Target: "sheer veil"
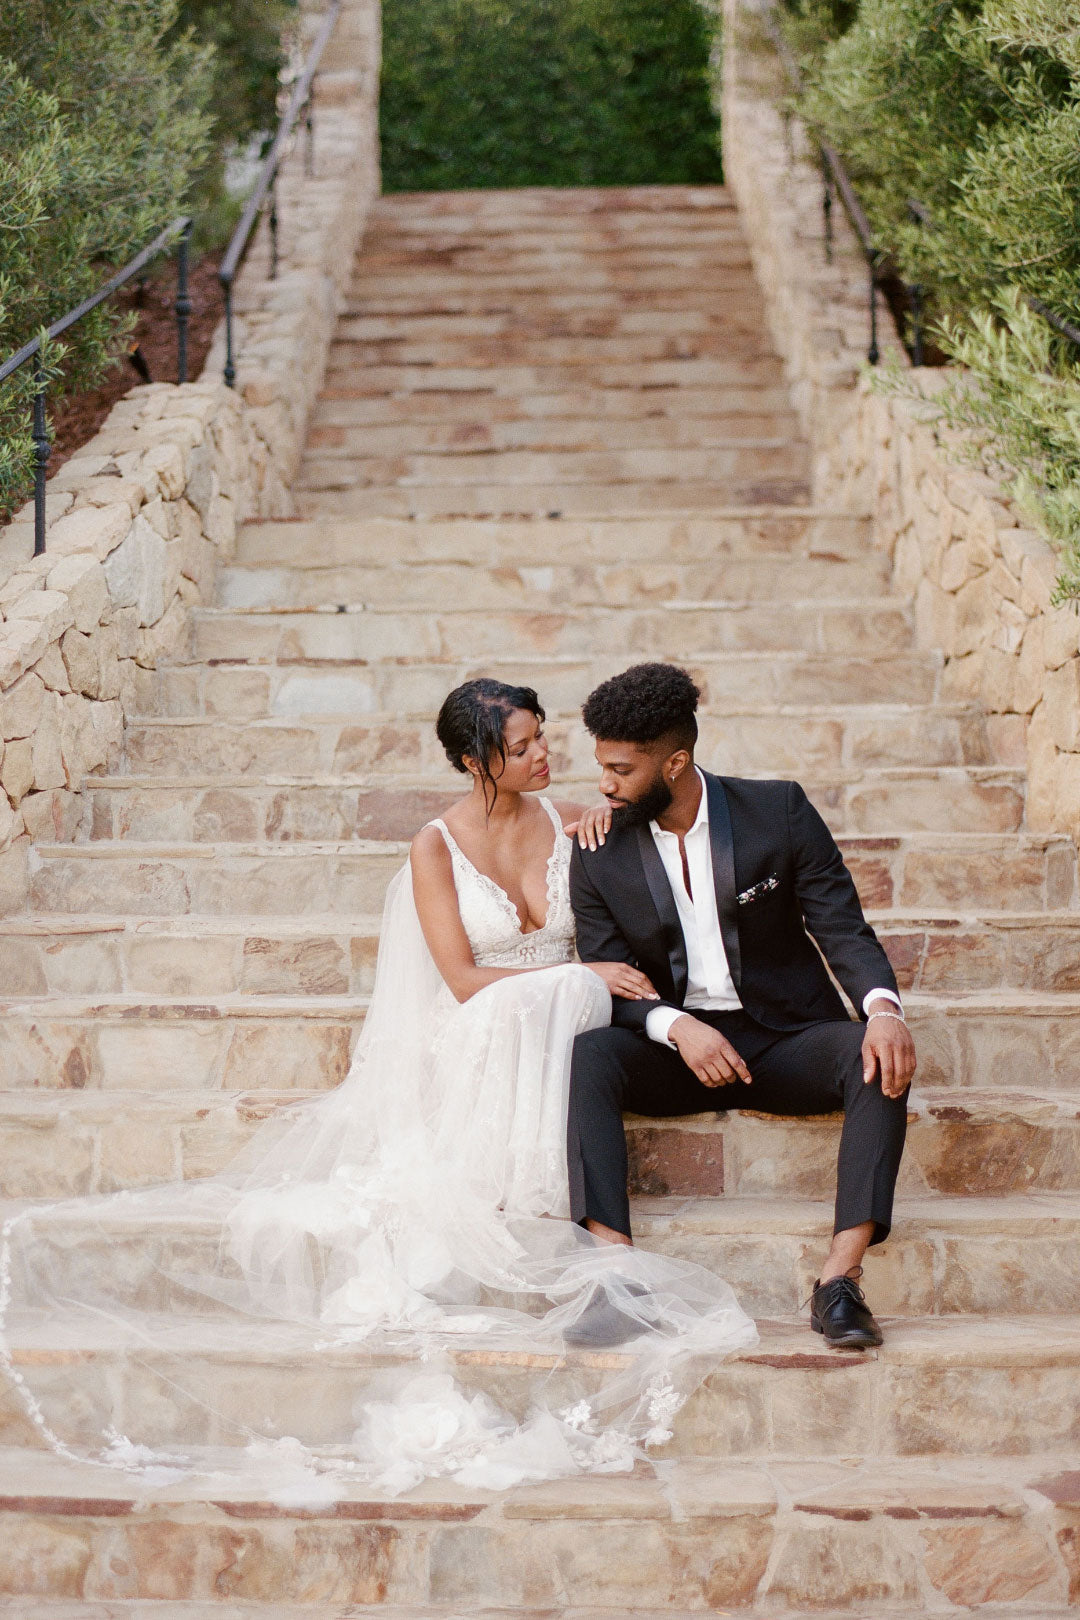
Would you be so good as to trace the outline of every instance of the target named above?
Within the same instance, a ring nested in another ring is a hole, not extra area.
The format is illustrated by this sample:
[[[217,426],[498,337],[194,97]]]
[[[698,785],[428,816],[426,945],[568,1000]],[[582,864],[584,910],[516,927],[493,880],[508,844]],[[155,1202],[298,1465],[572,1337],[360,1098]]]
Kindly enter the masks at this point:
[[[385,908],[373,999],[348,1077],[324,1098],[279,1109],[226,1171],[199,1181],[21,1207],[6,1220],[0,1243],[0,1363],[35,1443],[164,1484],[185,1474],[238,1476],[284,1501],[328,1500],[349,1481],[393,1494],[434,1476],[494,1488],[591,1469],[627,1469],[644,1446],[663,1444],[686,1393],[718,1359],[754,1342],[756,1332],[725,1282],[687,1261],[600,1244],[574,1224],[493,1204],[492,1176],[461,1100],[478,1063],[507,1074],[528,1041],[565,1065],[586,1006],[596,1024],[599,979],[576,964],[518,976],[498,1018],[485,1011],[484,992],[448,1014],[445,991],[420,929],[407,864],[391,883]],[[634,1335],[616,1351],[567,1350],[565,1334],[602,1296],[633,1321]]]

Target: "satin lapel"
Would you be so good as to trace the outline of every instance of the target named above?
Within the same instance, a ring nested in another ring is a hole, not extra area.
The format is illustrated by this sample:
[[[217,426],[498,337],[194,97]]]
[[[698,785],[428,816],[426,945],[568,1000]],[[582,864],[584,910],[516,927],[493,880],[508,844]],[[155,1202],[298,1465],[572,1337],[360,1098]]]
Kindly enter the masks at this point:
[[[646,881],[660,920],[665,948],[670,962],[676,997],[680,1003],[686,993],[688,978],[686,947],[675,901],[667,875],[649,827],[645,825],[636,827],[638,847]]]
[[[718,915],[724,945],[733,982],[738,990],[741,978],[741,956],[738,931],[738,910],[731,817],[727,798],[721,780],[704,772],[706,784],[712,863]]]

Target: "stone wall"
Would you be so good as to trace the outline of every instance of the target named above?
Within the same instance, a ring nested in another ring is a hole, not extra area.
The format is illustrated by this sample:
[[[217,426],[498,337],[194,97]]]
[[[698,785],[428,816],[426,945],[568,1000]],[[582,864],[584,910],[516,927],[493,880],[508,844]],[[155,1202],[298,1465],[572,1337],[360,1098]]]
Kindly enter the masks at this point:
[[[918,404],[877,391],[864,373],[869,330],[866,268],[839,204],[834,211],[836,242],[832,265],[825,261],[821,179],[803,129],[778,108],[779,72],[748,0],[726,0],[722,109],[726,177],[736,196],[765,298],[772,339],[783,357],[801,422],[812,447],[814,499],[821,505],[871,514],[875,543],[893,557],[895,590],[913,599],[919,644],[944,653],[943,697],[979,701],[987,710],[990,736],[1002,763],[1027,766],[1029,827],[1080,834],[1080,621],[1073,609],[1050,606],[1057,561],[1048,543],[1029,527],[996,481],[949,454],[950,431],[928,423]],[[911,371],[886,313],[880,326],[883,353],[894,354],[920,391],[931,394],[946,374]]]
[[[29,845],[74,837],[82,817],[82,778],[116,761],[125,717],[151,702],[155,665],[184,647],[191,605],[211,598],[217,562],[232,555],[237,525],[250,517],[289,516],[290,493],[339,308],[368,209],[379,188],[377,110],[380,37],[379,0],[346,0],[317,82],[314,175],[305,175],[303,141],[298,142],[279,181],[281,267],[272,281],[264,226],[236,285],[237,386],[232,392],[221,381],[225,337],[219,332],[200,380],[184,387],[156,384],[134,389],[114,408],[99,433],[48,482],[46,554],[33,558],[33,511],[28,505],[0,533],[0,879],[0,913],[19,908],[25,899]],[[311,6],[304,19],[309,35],[319,26],[321,8]]]

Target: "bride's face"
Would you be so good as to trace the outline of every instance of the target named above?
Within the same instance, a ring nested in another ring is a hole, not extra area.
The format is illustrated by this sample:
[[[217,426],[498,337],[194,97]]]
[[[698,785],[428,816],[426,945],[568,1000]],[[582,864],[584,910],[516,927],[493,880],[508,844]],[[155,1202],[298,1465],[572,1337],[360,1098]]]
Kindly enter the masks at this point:
[[[519,793],[543,790],[550,784],[550,770],[548,762],[549,746],[539,718],[527,710],[513,710],[504,725],[503,738],[506,754],[504,763],[496,754],[489,763],[493,778],[497,781],[500,791]]]

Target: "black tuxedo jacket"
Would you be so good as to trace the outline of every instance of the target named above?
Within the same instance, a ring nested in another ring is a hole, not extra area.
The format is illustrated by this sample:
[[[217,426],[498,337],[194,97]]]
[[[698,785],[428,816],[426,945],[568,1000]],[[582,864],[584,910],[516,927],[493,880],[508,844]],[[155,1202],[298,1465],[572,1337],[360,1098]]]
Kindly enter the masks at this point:
[[[721,777],[705,773],[713,872],[721,931],[735,988],[747,1013],[764,1026],[783,1032],[849,1016],[810,938],[810,934],[861,1017],[863,1000],[871,989],[896,989],[896,980],[884,951],[864,917],[855,887],[832,835],[798,783]],[[592,853],[573,842],[570,883],[580,960],[629,962],[648,976],[665,1004],[681,1010],[687,986],[686,948],[669,880],[648,825],[620,829],[618,812],[605,844]],[[612,1023],[644,1031],[646,1016],[658,1003],[614,998]]]

